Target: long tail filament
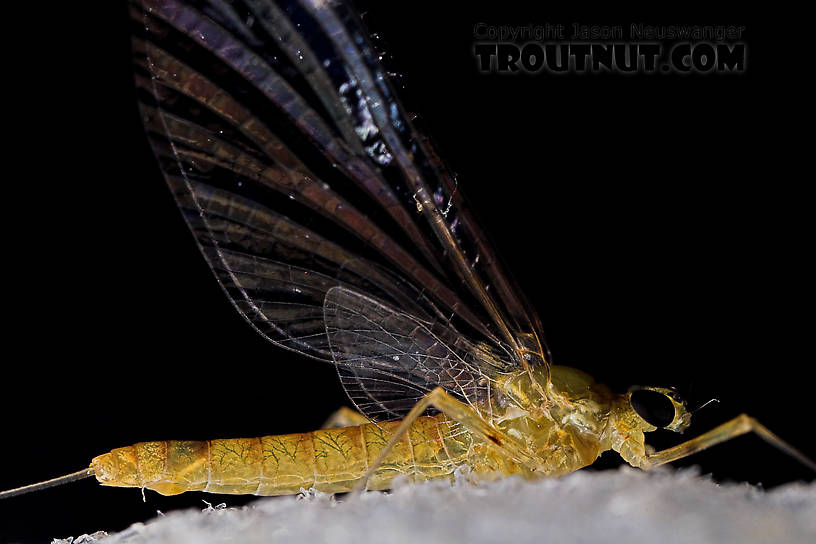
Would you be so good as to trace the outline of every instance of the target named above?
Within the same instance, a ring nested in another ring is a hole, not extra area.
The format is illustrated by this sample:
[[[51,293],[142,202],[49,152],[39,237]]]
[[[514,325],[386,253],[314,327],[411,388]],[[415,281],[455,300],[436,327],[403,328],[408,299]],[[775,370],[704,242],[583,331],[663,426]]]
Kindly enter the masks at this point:
[[[0,492],[0,499],[9,498],[52,487],[61,485],[89,477],[94,476],[96,472],[91,468],[85,468],[85,469],[59,477],[44,481],[4,491]]]

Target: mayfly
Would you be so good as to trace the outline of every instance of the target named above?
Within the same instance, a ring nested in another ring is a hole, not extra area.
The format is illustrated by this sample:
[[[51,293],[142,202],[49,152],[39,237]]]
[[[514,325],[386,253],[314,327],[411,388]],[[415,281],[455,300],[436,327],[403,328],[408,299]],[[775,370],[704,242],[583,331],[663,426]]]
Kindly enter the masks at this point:
[[[133,2],[135,76],[146,130],[165,177],[208,265],[239,313],[263,336],[278,346],[332,364],[357,411],[342,411],[324,429],[308,433],[245,439],[146,442],[114,450],[93,459],[88,470],[1,494],[5,497],[92,475],[104,485],[148,488],[167,495],[196,490],[218,493],[286,494],[309,488],[332,492],[387,488],[398,474],[417,480],[448,477],[463,466],[484,477],[518,474],[530,478],[561,475],[592,464],[603,451],[614,450],[629,464],[646,469],[678,459],[743,433],[753,432],[816,470],[815,464],[745,414],[678,446],[654,453],[645,446],[644,433],[661,428],[682,432],[690,424],[690,413],[674,390],[643,386],[618,396],[581,371],[551,364],[538,317],[505,272],[463,199],[462,193],[416,122],[404,111],[359,19],[345,3],[322,0],[142,0]]]

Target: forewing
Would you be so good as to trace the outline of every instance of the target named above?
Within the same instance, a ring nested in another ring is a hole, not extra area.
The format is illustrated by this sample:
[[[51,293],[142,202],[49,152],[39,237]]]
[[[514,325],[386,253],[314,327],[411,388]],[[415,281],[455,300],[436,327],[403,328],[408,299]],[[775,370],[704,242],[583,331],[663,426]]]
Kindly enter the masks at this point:
[[[364,118],[376,127],[368,129],[369,141],[374,141],[369,148],[386,152],[388,168],[396,171],[394,176],[383,178],[397,195],[402,195],[406,206],[415,205],[419,214],[413,217],[419,226],[432,232],[437,247],[444,260],[443,265],[455,281],[463,286],[468,296],[486,317],[485,324],[497,339],[513,351],[519,362],[525,360],[532,364],[547,364],[538,318],[500,267],[495,252],[465,206],[461,192],[425,137],[411,123],[396,97],[388,76],[379,64],[377,56],[367,40],[367,34],[359,19],[345,3],[307,0],[302,5],[330,38],[365,106]]]
[[[143,0],[133,2],[135,73],[145,125],[162,169],[207,261],[241,314],[273,343],[355,370],[358,381],[380,371],[380,364],[353,365],[342,340],[330,345],[327,328],[334,293],[357,293],[409,320],[435,324],[447,331],[443,344],[456,346],[456,336],[469,346],[493,346],[487,351],[477,349],[469,368],[475,378],[481,364],[507,371],[524,361],[546,364],[537,324],[499,268],[495,255],[462,204],[461,195],[424,138],[412,126],[378,63],[356,16],[343,4],[320,1],[273,2],[268,0]],[[462,356],[436,358],[431,344],[424,360],[437,362],[433,372],[410,374],[409,383],[426,390],[450,377]],[[454,391],[465,400],[474,396],[463,391]]]

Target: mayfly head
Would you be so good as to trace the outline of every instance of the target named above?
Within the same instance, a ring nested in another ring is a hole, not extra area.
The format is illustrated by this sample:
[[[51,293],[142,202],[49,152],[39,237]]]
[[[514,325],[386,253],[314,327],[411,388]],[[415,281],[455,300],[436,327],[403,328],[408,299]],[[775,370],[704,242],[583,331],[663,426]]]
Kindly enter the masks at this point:
[[[691,414],[686,407],[685,401],[672,389],[653,387],[640,386],[631,388],[628,394],[628,402],[633,412],[645,423],[642,430],[649,431],[660,429],[665,429],[681,433],[690,425]]]
[[[666,429],[677,432],[682,432],[690,425],[690,413],[686,408],[685,403],[674,390],[665,388],[638,386],[632,388],[625,394],[618,397],[611,411],[607,431],[608,446],[618,452],[624,460],[633,466],[647,468],[650,464],[647,454],[644,434],[659,429]]]

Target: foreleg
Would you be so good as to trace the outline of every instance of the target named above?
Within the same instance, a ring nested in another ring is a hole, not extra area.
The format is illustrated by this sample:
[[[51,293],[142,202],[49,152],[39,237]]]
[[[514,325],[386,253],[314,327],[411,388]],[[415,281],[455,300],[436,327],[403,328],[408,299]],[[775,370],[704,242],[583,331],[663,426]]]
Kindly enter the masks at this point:
[[[673,447],[647,455],[644,468],[649,468],[671,462],[693,454],[746,433],[752,432],[757,434],[762,439],[796,459],[812,470],[816,471],[816,464],[802,453],[781,439],[756,420],[745,414],[741,414],[733,419],[697,437]]]

